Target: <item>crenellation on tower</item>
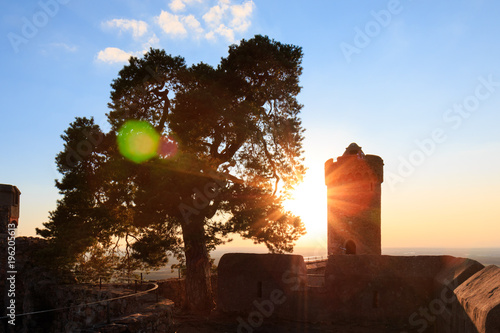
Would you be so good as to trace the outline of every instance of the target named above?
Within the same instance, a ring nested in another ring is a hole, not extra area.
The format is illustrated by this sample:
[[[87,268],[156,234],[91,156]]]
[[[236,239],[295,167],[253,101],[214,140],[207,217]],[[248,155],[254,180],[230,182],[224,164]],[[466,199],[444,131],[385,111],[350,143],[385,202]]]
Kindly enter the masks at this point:
[[[6,234],[8,231],[8,225],[13,224],[17,227],[18,225],[20,209],[20,195],[21,193],[17,187],[12,185],[0,184],[0,234]]]
[[[343,155],[338,157],[336,161],[330,159],[325,162],[325,183],[327,187],[328,203],[328,255],[351,254],[381,254],[381,184],[383,180],[383,160],[377,155],[366,155],[356,143],[351,143],[346,149]]]

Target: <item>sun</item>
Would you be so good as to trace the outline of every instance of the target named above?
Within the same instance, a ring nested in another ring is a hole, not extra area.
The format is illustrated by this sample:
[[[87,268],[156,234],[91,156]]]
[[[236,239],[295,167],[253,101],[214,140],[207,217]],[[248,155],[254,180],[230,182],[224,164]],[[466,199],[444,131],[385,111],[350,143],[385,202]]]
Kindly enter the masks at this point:
[[[306,238],[322,237],[326,234],[327,224],[326,186],[324,184],[324,172],[321,168],[320,170],[309,169],[304,179],[304,181],[297,186],[292,193],[292,198],[284,202],[284,208],[296,215],[301,217],[307,232]]]

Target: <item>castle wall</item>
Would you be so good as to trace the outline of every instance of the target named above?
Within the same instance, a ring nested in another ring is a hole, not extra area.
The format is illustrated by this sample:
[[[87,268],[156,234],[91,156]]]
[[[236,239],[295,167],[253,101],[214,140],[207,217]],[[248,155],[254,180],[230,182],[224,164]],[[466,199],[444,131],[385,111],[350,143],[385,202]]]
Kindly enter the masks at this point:
[[[0,234],[6,234],[8,231],[8,224],[14,224],[17,226],[19,217],[20,209],[20,192],[18,188],[14,186],[10,185],[0,184]]]
[[[473,260],[443,256],[415,256],[411,257],[399,256],[358,255],[354,256],[337,255],[329,257],[325,275],[326,292],[330,301],[328,312],[337,320],[397,323],[415,328],[422,328],[421,333],[435,324],[437,312],[441,315],[445,307],[451,304],[454,284],[469,277],[484,266]]]
[[[218,293],[217,302],[218,310],[224,313],[238,315],[246,324],[259,323],[271,316],[277,319],[297,320],[311,322],[385,323],[406,328],[411,332],[433,332],[434,328],[449,325],[447,321],[451,318],[456,321],[460,316],[461,306],[454,308],[455,299],[453,290],[473,275],[485,267],[473,260],[448,256],[420,256],[406,257],[402,256],[358,255],[353,256],[339,255],[329,257],[325,273],[325,287],[308,286],[305,266],[301,257],[292,255],[254,254],[226,254],[221,259],[218,269]],[[460,320],[463,327],[474,327],[472,320]],[[437,332],[460,332],[456,330],[438,330]]]
[[[222,256],[218,265],[217,310],[227,313],[241,314],[250,316],[249,320],[258,320],[272,316],[276,318],[297,318],[297,315],[304,313],[304,293],[307,277],[306,267],[302,256],[298,255],[276,254],[258,254],[230,253]]]
[[[19,219],[19,198],[20,192],[17,187],[10,185],[0,184],[0,206],[6,206],[10,207],[10,214],[12,218]]]

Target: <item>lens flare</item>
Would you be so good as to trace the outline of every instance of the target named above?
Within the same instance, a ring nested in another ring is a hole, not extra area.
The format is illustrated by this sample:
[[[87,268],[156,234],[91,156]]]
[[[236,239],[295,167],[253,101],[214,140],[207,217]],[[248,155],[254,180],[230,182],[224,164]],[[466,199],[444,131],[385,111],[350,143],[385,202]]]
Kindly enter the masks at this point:
[[[128,159],[136,163],[142,163],[156,156],[160,140],[160,136],[151,124],[145,121],[129,120],[122,126],[118,132],[117,141],[119,150],[122,155]]]
[[[173,137],[169,136],[162,136],[159,141],[158,149],[157,151],[160,156],[164,158],[170,158],[174,156],[177,152],[178,148],[177,143]]]

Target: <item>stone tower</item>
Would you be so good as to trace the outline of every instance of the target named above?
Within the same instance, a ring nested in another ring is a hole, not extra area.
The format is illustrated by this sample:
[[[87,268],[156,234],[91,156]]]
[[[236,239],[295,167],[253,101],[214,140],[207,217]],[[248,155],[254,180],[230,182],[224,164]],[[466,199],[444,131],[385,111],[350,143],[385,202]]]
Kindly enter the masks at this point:
[[[336,163],[330,158],[325,164],[325,183],[327,187],[328,204],[328,255],[349,254],[381,254],[381,184],[383,180],[383,161],[379,156],[371,155],[365,155],[359,146],[355,143],[351,143],[346,149],[343,155],[337,158]]]
[[[21,193],[17,187],[10,185],[0,184],[0,234],[6,234],[8,230],[8,224],[15,224],[17,228],[18,223],[20,207],[20,195]]]

